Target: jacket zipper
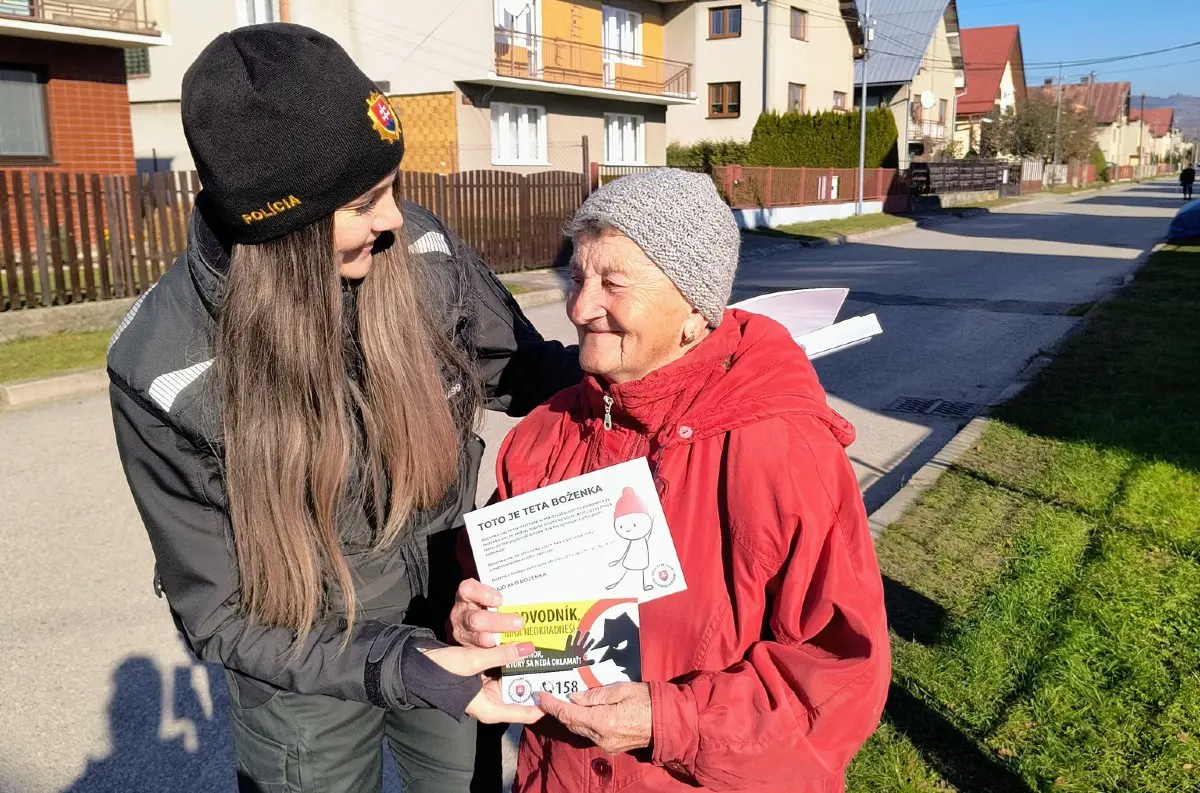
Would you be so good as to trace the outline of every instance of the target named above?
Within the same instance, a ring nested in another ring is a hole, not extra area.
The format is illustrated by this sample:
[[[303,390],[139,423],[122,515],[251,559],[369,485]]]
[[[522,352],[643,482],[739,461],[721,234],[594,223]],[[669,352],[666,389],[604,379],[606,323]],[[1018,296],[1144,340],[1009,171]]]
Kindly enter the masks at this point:
[[[612,429],[612,418],[611,411],[614,401],[612,397],[606,394],[603,398],[605,409],[603,421],[603,426],[606,431]]]

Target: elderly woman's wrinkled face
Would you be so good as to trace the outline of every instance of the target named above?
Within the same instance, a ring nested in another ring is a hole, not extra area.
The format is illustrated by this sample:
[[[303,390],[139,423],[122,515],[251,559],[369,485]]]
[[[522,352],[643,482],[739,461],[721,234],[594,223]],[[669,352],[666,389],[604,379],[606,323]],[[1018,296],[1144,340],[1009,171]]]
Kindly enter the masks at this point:
[[[690,346],[706,334],[707,326],[703,316],[691,306],[667,276],[650,260],[636,243],[618,232],[606,231],[596,234],[586,234],[576,238],[572,267],[572,283],[567,302],[567,315],[579,332],[580,362],[584,370],[614,384],[637,380],[682,356]]]

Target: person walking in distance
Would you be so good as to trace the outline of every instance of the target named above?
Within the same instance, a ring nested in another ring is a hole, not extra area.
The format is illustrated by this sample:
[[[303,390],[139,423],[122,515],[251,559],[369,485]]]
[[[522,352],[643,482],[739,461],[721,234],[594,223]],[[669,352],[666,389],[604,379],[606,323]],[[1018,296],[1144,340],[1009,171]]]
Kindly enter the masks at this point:
[[[184,130],[204,189],[195,199],[186,251],[121,321],[108,353],[112,412],[121,461],[156,557],[154,581],[188,647],[201,659],[225,666],[239,789],[277,793],[370,793],[381,788],[382,740],[386,737],[407,793],[459,793],[469,788],[474,767],[476,721],[520,723],[537,720],[538,710],[503,705],[495,682],[480,673],[519,659],[533,647],[464,648],[441,642],[461,571],[454,559],[451,531],[472,506],[483,445],[474,431],[481,405],[519,415],[581,378],[576,349],[543,340],[488,268],[431,213],[399,198],[398,168],[405,149],[401,125],[388,101],[332,38],[298,25],[266,24],[219,35],[184,76],[181,107]]]
[[[1182,170],[1180,176],[1180,181],[1182,188],[1184,200],[1191,200],[1193,193],[1193,185],[1195,181],[1195,170],[1193,164],[1190,164]]]

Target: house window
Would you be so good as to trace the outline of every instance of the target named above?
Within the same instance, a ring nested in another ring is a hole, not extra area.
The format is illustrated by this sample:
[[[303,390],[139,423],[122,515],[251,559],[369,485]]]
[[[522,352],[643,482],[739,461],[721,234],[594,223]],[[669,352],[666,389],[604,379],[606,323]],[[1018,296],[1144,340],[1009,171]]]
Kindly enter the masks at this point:
[[[844,92],[835,91],[833,94],[833,110],[843,111],[847,110],[847,94]]]
[[[808,12],[794,7],[791,10],[791,37],[805,42],[808,38]]]
[[[606,62],[616,62],[639,66],[642,65],[642,14],[609,6],[602,6],[603,16],[603,46],[606,51],[604,55]]]
[[[735,118],[740,116],[740,82],[729,82],[727,83],[715,83],[709,84],[709,97],[710,111],[709,118]]]
[[[805,98],[806,88],[803,84],[788,83],[788,111],[803,114],[805,111]]]
[[[709,9],[709,38],[714,39],[740,37],[741,33],[741,6],[735,6]]]
[[[605,140],[605,162],[611,165],[645,165],[644,120],[642,116],[627,114],[605,114],[606,135]]]
[[[946,123],[948,111],[948,101],[943,99],[939,100],[938,111],[938,119],[939,123],[944,124]]]
[[[546,144],[546,124],[545,111],[543,107],[493,102],[491,106],[492,158],[494,165],[547,164]]]
[[[911,120],[914,122],[920,122],[922,119],[922,113],[923,109],[918,100],[917,102],[911,102]]]
[[[49,159],[50,155],[47,116],[45,81],[42,75],[32,69],[14,68],[0,68],[0,105],[6,112],[0,114],[0,157]]]
[[[278,21],[275,6],[275,0],[235,0],[238,26],[244,26],[270,23]]]
[[[150,75],[150,65],[149,52],[148,48],[129,48],[124,50],[124,54],[126,73],[127,77],[144,77]]]

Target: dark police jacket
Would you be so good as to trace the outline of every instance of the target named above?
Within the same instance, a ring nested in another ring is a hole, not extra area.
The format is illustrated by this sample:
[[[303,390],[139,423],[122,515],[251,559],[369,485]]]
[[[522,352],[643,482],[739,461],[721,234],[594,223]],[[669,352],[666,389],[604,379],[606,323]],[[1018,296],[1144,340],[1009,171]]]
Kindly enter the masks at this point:
[[[358,586],[359,615],[345,647],[336,591],[329,594],[331,617],[318,623],[295,660],[288,655],[294,638],[291,630],[257,624],[243,613],[223,472],[220,409],[213,384],[213,338],[230,255],[206,222],[199,200],[190,225],[188,250],[133,306],[114,333],[108,355],[112,411],[122,464],[156,556],[155,588],[165,595],[183,638],[200,659],[220,663],[233,672],[245,705],[264,702],[280,689],[371,703],[381,707],[439,706],[458,717],[474,692],[461,686],[413,649],[431,642],[447,606],[429,609],[437,590],[444,596],[457,585],[452,553],[438,550],[473,503],[483,443],[474,435],[466,445],[460,479],[438,507],[414,517],[394,546],[382,553],[369,550],[375,532],[364,510],[346,510],[341,544]],[[478,365],[489,408],[519,416],[581,378],[576,348],[542,340],[500,281],[428,211],[407,201],[402,208],[409,251],[424,258],[438,276],[428,307],[455,321],[459,343]],[[419,627],[416,613],[423,609],[435,614]]]

